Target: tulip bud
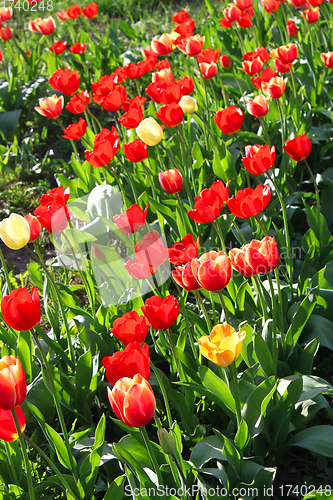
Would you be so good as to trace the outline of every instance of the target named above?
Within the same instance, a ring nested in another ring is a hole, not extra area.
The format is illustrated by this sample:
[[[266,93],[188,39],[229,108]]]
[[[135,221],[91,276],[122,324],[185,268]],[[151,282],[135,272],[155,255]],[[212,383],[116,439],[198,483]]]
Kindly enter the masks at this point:
[[[18,214],[12,213],[9,218],[4,219],[0,224],[0,236],[3,241],[7,247],[13,250],[18,250],[22,248],[29,242],[30,238],[30,228],[28,222],[22,216]]]
[[[102,262],[106,262],[106,257],[104,253],[99,247],[94,244],[92,244],[92,246],[93,252],[97,260],[101,261]]]
[[[141,140],[149,146],[154,146],[158,144],[162,140],[163,136],[163,130],[162,128],[153,117],[149,117],[144,119],[136,129],[137,134]]]
[[[163,189],[169,194],[174,194],[180,192],[182,188],[183,180],[182,176],[177,169],[170,169],[159,173],[159,181]]]
[[[183,95],[179,103],[179,105],[183,110],[186,115],[190,115],[195,113],[196,111],[197,113],[198,107],[197,100],[194,98],[190,96],[186,95]]]
[[[177,451],[177,446],[174,438],[169,434],[165,428],[159,428],[157,432],[158,438],[161,446],[165,454],[172,455]]]

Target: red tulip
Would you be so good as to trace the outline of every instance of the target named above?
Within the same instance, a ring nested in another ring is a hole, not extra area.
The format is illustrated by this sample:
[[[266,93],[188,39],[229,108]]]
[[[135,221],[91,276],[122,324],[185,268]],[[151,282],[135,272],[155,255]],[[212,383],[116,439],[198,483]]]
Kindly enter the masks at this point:
[[[287,24],[286,29],[290,37],[293,37],[297,35],[299,31],[298,27],[296,26],[292,20],[288,20]]]
[[[263,63],[259,57],[256,58],[252,60],[244,60],[242,64],[242,68],[248,75],[252,76],[258,74],[262,69],[264,63]]]
[[[195,291],[201,288],[201,286],[196,279],[193,274],[191,266],[191,262],[187,262],[184,266],[177,266],[176,270],[172,271],[172,276],[174,280],[177,284],[183,288],[188,291]]]
[[[191,219],[198,223],[205,223],[214,221],[220,214],[221,208],[221,203],[220,199],[216,193],[211,189],[204,189],[198,197],[195,197],[194,209],[188,210],[187,214]]]
[[[70,71],[68,67],[66,67],[65,70],[59,69],[53,73],[53,75],[49,78],[49,82],[52,87],[56,90],[63,92],[67,96],[71,96],[75,94],[78,90],[80,85],[80,74],[76,71]]]
[[[30,229],[30,238],[29,243],[35,241],[39,236],[41,228],[41,225],[37,218],[30,213],[24,217],[27,221],[29,225]]]
[[[124,144],[124,154],[126,158],[135,163],[138,162],[142,161],[148,158],[148,149],[147,144],[145,144],[139,139],[135,139],[134,141],[127,143]]]
[[[252,77],[250,78],[253,84],[257,89],[261,89],[262,87],[262,83],[265,82],[269,82],[272,78],[277,76],[277,73],[273,71],[274,70],[270,67],[269,67],[264,70],[263,71],[261,75],[257,77]]]
[[[287,78],[283,79],[283,78],[277,76],[270,79],[269,82],[262,82],[261,87],[264,92],[270,97],[276,99],[281,98],[284,93],[288,79]]]
[[[124,265],[125,268],[132,278],[137,279],[141,279],[141,280],[149,278],[155,271],[155,269],[151,266],[143,264],[136,260],[130,259],[128,259],[128,260]]]
[[[49,233],[53,234],[57,234],[64,230],[67,227],[69,218],[69,211],[67,206],[56,202],[53,202],[46,206],[39,206],[34,210],[34,214],[37,218],[41,224]]]
[[[213,62],[209,63],[203,62],[199,64],[199,67],[202,75],[204,79],[209,79],[213,78],[216,74],[218,69],[216,63]]]
[[[69,49],[72,53],[77,54],[83,54],[85,50],[86,46],[86,44],[85,43],[76,42],[73,46],[69,47]]]
[[[182,23],[186,21],[188,19],[189,15],[187,10],[183,9],[183,10],[177,13],[172,16],[171,20],[176,23]]]
[[[40,321],[41,312],[40,311],[40,301],[37,287],[34,286],[30,294],[26,288],[20,288],[13,290],[1,300],[1,312],[4,320],[12,329],[19,331],[25,331],[34,328]]]
[[[183,179],[181,173],[176,169],[170,169],[163,172],[159,172],[159,181],[163,189],[169,194],[174,194],[180,192],[182,188],[183,183]]]
[[[53,33],[55,29],[56,25],[54,20],[51,15],[49,17],[45,19],[41,18],[37,18],[32,22],[36,31],[42,33],[42,34],[47,36]]]
[[[322,62],[330,69],[333,69],[333,52],[329,52],[325,53],[321,53],[320,57],[321,57]]]
[[[225,8],[223,11],[223,13],[228,22],[232,24],[238,20],[242,15],[242,11],[238,7],[236,4],[230,4],[229,7]]]
[[[254,50],[256,51],[246,53],[242,56],[244,61],[253,61],[258,58],[259,59],[264,63],[270,60],[270,55],[268,51],[265,47],[258,47]]]
[[[169,328],[174,324],[177,319],[179,312],[179,304],[175,296],[169,295],[163,299],[158,296],[154,296],[146,299],[144,306],[141,306],[142,311],[147,318],[151,326],[155,329],[160,330]]]
[[[296,161],[301,161],[309,156],[311,149],[312,144],[308,137],[304,133],[292,139],[287,141],[283,148],[292,159]]]
[[[264,8],[268,14],[272,14],[274,12],[278,11],[281,3],[280,2],[279,0],[261,0],[261,3]]]
[[[163,33],[158,39],[154,38],[151,43],[151,46],[154,52],[156,52],[158,55],[163,56],[168,54],[172,52],[172,41],[170,35],[166,33]]]
[[[181,107],[176,103],[171,103],[165,105],[161,107],[159,112],[156,112],[156,116],[166,125],[171,128],[177,126],[182,122],[184,117],[184,113]]]
[[[126,313],[117,319],[113,322],[113,326],[110,330],[113,335],[117,338],[126,346],[133,342],[137,342],[140,344],[145,341],[146,336],[148,332],[149,327],[149,323],[145,316],[140,315],[134,310]]]
[[[201,53],[197,57],[198,62],[199,64],[204,62],[208,64],[212,62],[216,64],[219,58],[219,49],[215,50],[211,48],[207,48],[209,49],[203,49]]]
[[[238,19],[238,25],[243,29],[245,29],[253,24],[252,23],[249,13],[245,11],[242,11],[242,15],[240,19]]]
[[[254,99],[246,99],[246,102],[247,110],[251,115],[256,117],[259,118],[265,116],[268,112],[268,99],[264,96],[260,94],[261,95],[257,95]]]
[[[318,7],[308,9],[303,12],[305,13],[302,13],[302,16],[306,19],[309,24],[312,24],[318,21],[320,13],[319,11],[319,7],[317,6]]]
[[[183,39],[179,45],[178,44],[179,49],[188,55],[188,56],[193,57],[199,55],[203,48],[204,40],[205,42],[205,37],[201,37],[197,33],[197,35],[187,37],[187,38]]]
[[[168,250],[162,240],[160,235],[156,232],[151,231],[144,235],[142,240],[136,243],[135,248],[135,252],[136,260],[140,263],[146,266],[151,266],[154,272],[164,262],[168,259]]]
[[[275,59],[274,62],[274,66],[276,71],[282,74],[288,73],[291,69],[293,65],[291,64],[293,63],[287,64],[282,63],[279,59]]]
[[[119,139],[116,128],[112,126],[112,130],[104,129],[98,134],[95,136],[94,143],[94,147],[92,151],[85,150],[85,159],[93,166],[97,168],[105,166],[113,159],[116,154],[120,149]]]
[[[10,7],[0,7],[0,21],[3,22],[10,20],[12,16],[12,8]]]
[[[86,109],[89,103],[90,98],[88,90],[87,89],[72,97],[66,106],[67,110],[74,114],[79,114],[83,113]]]
[[[70,19],[74,19],[80,16],[81,12],[81,7],[77,4],[71,5],[73,6],[68,7],[67,11],[67,15]]]
[[[138,204],[135,204],[130,207],[122,214],[117,216],[113,216],[113,220],[119,229],[126,234],[133,234],[143,227],[145,226],[146,218],[147,213],[149,204],[147,203],[145,210],[143,212]]]
[[[252,0],[235,0],[235,3],[239,9],[244,10],[248,9],[252,4]]]
[[[218,291],[223,289],[229,282],[232,274],[232,269],[230,261],[227,255],[222,251],[219,252],[211,251],[204,254],[198,259],[193,259],[191,262],[191,267],[194,277],[201,286],[203,288],[210,291]]]
[[[56,15],[59,21],[62,22],[66,21],[68,18],[68,16],[66,10],[63,10],[59,12],[56,12]]]
[[[27,390],[26,377],[25,373],[19,359],[11,355],[9,356],[5,356],[0,359],[0,408],[6,410],[10,410],[23,403],[25,399]]]
[[[40,114],[50,119],[54,119],[58,117],[61,113],[63,109],[64,104],[64,100],[63,96],[58,97],[55,93],[53,96],[42,99],[39,100],[39,106],[35,106],[35,110]]]
[[[11,410],[6,410],[0,409],[0,439],[1,439],[7,442],[13,442],[18,439],[18,435],[15,424],[12,414]],[[26,425],[25,417],[22,408],[18,406],[14,410],[16,414],[19,424],[22,433],[24,432]]]
[[[169,262],[173,264],[178,265],[185,264],[189,262],[193,259],[197,257],[198,253],[199,242],[200,238],[198,237],[196,242],[191,234],[186,234],[180,242],[175,243],[168,249],[169,257]]]
[[[195,27],[195,23],[192,17],[188,17],[184,22],[178,24],[178,26],[173,30],[180,35],[176,40],[173,40],[173,43],[176,44],[181,41],[182,38],[191,35]]]
[[[228,206],[231,212],[237,217],[246,219],[247,218],[252,217],[258,214],[266,208],[270,201],[271,197],[271,192],[269,186],[258,185],[255,189],[247,188],[243,190],[239,190],[234,198],[230,198],[228,202]]]
[[[265,274],[269,273],[277,267],[279,259],[279,254],[277,246],[274,238],[267,236],[262,240],[260,241],[253,239],[249,245],[245,245],[244,249],[245,251],[245,260],[254,270],[256,274],[264,273]]]
[[[109,93],[104,97],[101,98],[100,103],[102,107],[106,110],[114,112],[119,110],[127,99],[127,96],[125,88],[123,86],[119,86]]]
[[[221,55],[220,60],[219,59],[221,66],[224,68],[222,69],[226,69],[232,65],[232,63],[230,59],[227,55]]]
[[[70,140],[77,140],[81,139],[86,132],[87,128],[87,124],[85,120],[81,118],[80,118],[78,123],[69,125],[64,131],[64,135],[61,136],[63,137]]]
[[[143,118],[143,113],[142,106],[133,104],[122,116],[118,118],[119,123],[121,123],[125,128],[129,129],[133,129],[137,127],[139,125]]]
[[[107,389],[108,396],[110,404],[117,417],[124,423],[130,427],[141,427],[150,422],[154,415],[156,406],[156,401],[152,390],[149,384],[140,374],[136,374],[133,379],[125,377],[117,381],[111,392],[109,386]]]
[[[259,175],[263,173],[272,168],[276,155],[274,146],[270,149],[268,145],[259,146],[258,144],[253,146],[245,146],[245,158],[242,158],[243,165],[249,172],[255,175]]]
[[[115,385],[117,381],[125,376],[134,377],[135,374],[139,374],[148,381],[150,374],[150,367],[149,348],[147,344],[142,347],[139,342],[135,341],[135,342],[127,344],[124,351],[117,351],[111,356],[107,356],[103,358],[102,363],[106,370],[106,377],[111,384]]]
[[[13,36],[13,34],[9,26],[7,24],[5,28],[0,28],[0,37],[3,41],[7,41],[10,40]]]
[[[93,2],[89,4],[89,5],[82,9],[82,13],[86,18],[90,19],[95,18],[98,14],[97,3],[95,2]]]
[[[194,87],[194,81],[192,77],[186,77],[186,76],[181,79],[177,81],[177,84],[180,89],[180,92],[182,96],[187,95],[191,95],[189,94],[193,93]]]
[[[66,48],[68,43],[67,41],[62,41],[58,40],[52,45],[50,45],[49,49],[50,49],[52,53],[54,53],[58,55],[62,53]]]
[[[46,193],[42,195],[40,199],[40,203],[42,206],[46,206],[51,203],[55,202],[59,204],[66,204],[68,201],[70,194],[70,188],[68,187],[64,190],[63,186],[59,186],[59,187],[51,189]]]
[[[232,268],[239,272],[242,276],[247,277],[251,277],[257,274],[255,270],[248,264],[245,258],[245,246],[242,250],[237,248],[231,249],[229,253],[229,257],[231,262]]]
[[[292,62],[297,58],[298,54],[298,49],[296,44],[295,43],[291,43],[286,45],[278,47],[277,49],[273,49],[270,54],[271,58],[275,59],[279,59],[283,64],[288,64]]]
[[[229,106],[229,107],[217,112],[214,116],[214,119],[217,125],[222,132],[228,135],[231,135],[237,132],[241,129],[243,121],[243,111],[239,108],[234,105]]]

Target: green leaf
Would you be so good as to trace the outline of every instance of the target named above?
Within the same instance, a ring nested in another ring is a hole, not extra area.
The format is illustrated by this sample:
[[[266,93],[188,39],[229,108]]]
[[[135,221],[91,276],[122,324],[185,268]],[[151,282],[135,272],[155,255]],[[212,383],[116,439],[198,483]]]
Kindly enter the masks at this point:
[[[308,294],[305,298],[301,303],[296,313],[293,317],[292,322],[288,330],[286,337],[286,342],[288,346],[295,346],[301,334],[303,329],[311,314],[316,304],[316,298],[318,291],[318,286],[310,290]]]
[[[243,418],[237,432],[235,438],[235,445],[241,450],[245,447],[246,447],[250,439],[248,427],[246,422]]]
[[[304,295],[307,286],[311,271],[312,264],[314,260],[315,252],[316,247],[314,243],[312,243],[305,257],[301,271],[301,272],[298,279],[298,292],[300,296]]]
[[[268,347],[265,341],[259,333],[254,334],[254,347],[255,353],[262,368],[267,378],[275,373],[272,356]]]
[[[137,31],[129,25],[129,23],[121,19],[119,21],[119,27],[122,32],[129,38],[133,40],[136,40],[137,38]]]
[[[208,367],[202,366],[199,369],[199,374],[204,387],[217,396],[226,406],[230,410],[234,413],[236,412],[235,400],[227,384],[216,375]]]
[[[227,437],[223,436],[224,438],[224,442],[223,453],[226,457],[229,463],[231,464],[235,471],[238,477],[240,478],[241,474],[242,465],[242,461],[243,459],[237,449],[231,441]]]
[[[124,491],[124,487],[126,480],[126,475],[116,477],[113,481],[108,487],[107,493],[105,495],[103,499],[104,500],[123,500],[125,495]]]
[[[223,455],[222,450],[223,445],[219,437],[215,435],[203,439],[196,444],[193,449],[190,456],[190,460],[197,468],[201,468],[205,463],[212,459],[223,460],[227,460],[227,458]]]
[[[286,445],[293,446],[297,446],[301,447],[318,454],[329,458],[333,458],[333,426],[327,425],[320,425],[304,429],[287,441]]]
[[[48,440],[55,450],[58,458],[61,464],[68,469],[72,470],[71,462],[69,456],[68,451],[65,444],[63,440],[60,436],[49,424],[45,423],[45,433],[48,439]],[[73,456],[73,460],[75,464],[75,460]]]
[[[313,206],[310,208],[304,200],[305,210],[306,208],[307,221],[310,227],[314,233],[321,245],[327,245],[332,238],[332,237],[328,229],[326,220],[322,214],[318,212],[317,208]]]
[[[301,336],[300,340],[305,343],[315,339],[319,336],[320,345],[327,347],[333,351],[333,323],[324,317],[312,313],[305,326]]]
[[[263,418],[266,414],[266,408],[276,389],[275,377],[272,376],[263,381],[250,395],[243,407],[242,412],[242,417],[246,420],[251,438],[255,437],[261,432],[263,425]]]
[[[80,357],[77,361],[75,371],[76,400],[78,405],[84,401],[85,401],[88,393],[92,375],[92,357],[90,349],[87,352],[80,356]]]

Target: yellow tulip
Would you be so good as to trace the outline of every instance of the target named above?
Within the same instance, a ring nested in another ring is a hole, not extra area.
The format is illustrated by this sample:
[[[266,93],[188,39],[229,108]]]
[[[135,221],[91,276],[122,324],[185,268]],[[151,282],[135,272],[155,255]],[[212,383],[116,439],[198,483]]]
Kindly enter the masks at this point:
[[[237,332],[230,324],[217,324],[212,330],[210,335],[201,337],[198,342],[200,350],[202,355],[217,365],[224,367],[229,366],[233,361],[237,359],[242,349],[242,342],[246,335],[246,331],[241,331]]]
[[[137,134],[141,140],[149,146],[154,146],[158,144],[162,140],[163,136],[163,129],[153,117],[148,117],[142,121],[139,125],[136,130]]]
[[[22,248],[29,242],[30,238],[30,228],[28,222],[21,215],[13,213],[7,218],[0,222],[0,236],[5,245],[9,248],[13,250],[17,250]]]
[[[180,99],[179,105],[183,110],[186,115],[190,115],[195,113],[198,109],[197,99],[187,95],[186,96],[182,96],[181,101]]]

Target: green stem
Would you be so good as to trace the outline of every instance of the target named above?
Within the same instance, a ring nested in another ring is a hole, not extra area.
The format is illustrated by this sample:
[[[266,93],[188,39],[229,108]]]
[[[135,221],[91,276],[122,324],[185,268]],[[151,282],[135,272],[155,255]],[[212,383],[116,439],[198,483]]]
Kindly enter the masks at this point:
[[[271,147],[270,137],[269,135],[267,127],[265,121],[266,120],[262,117],[263,118],[259,118],[260,121],[264,130],[267,143],[269,147],[270,149]]]
[[[145,426],[143,426],[139,428],[145,444],[147,450],[151,461],[158,479],[158,482],[159,486],[163,486],[163,481],[160,469],[153,449],[150,442]]]
[[[177,194],[176,192],[177,204],[178,211],[182,221],[184,229],[184,233],[182,234],[181,235],[182,239],[185,235],[186,231],[185,219],[184,221],[183,213],[181,205],[181,200],[178,192]]]
[[[188,175],[192,177],[192,180],[193,188],[195,196],[197,196],[197,192],[196,190],[194,173],[191,159],[192,157],[191,152],[187,143],[184,136],[182,123],[177,127],[182,141],[184,145],[187,152],[187,154],[185,153],[187,163],[188,167]]]
[[[268,318],[267,315],[267,310],[265,304],[265,300],[262,293],[260,280],[259,276],[256,275],[252,277],[253,284],[257,294],[260,302],[264,320],[266,322]]]
[[[12,458],[10,446],[9,446],[8,442],[4,441],[4,443],[10,467],[14,482],[14,484],[19,485],[19,483],[17,475],[15,466]]]
[[[319,192],[316,181],[313,174],[311,169],[305,157],[304,161],[311,177],[314,187],[315,191],[317,207],[318,219],[318,224],[319,242],[320,240],[320,199]]]
[[[34,241],[34,247],[38,257],[38,259],[35,255],[29,248],[28,246],[26,247],[29,252],[35,261],[36,261],[40,264],[49,280],[52,287],[57,297],[65,328],[67,338],[69,353],[69,357],[72,362],[75,362],[75,356],[72,344],[70,331],[68,323],[61,296],[57,286],[52,276],[49,272],[45,264],[44,263],[37,244]],[[57,307],[57,304],[54,305]]]
[[[158,372],[158,370],[155,366],[152,361],[150,361],[150,365],[158,381],[162,394],[164,402],[167,415],[168,423],[169,428],[171,428],[173,423],[170,408],[169,402],[168,400],[166,391],[161,377],[160,376]]]
[[[74,461],[70,445],[65,421],[63,415],[57,392],[54,385],[53,376],[48,362],[44,351],[39,341],[37,333],[32,329],[31,331],[35,341],[41,354],[48,376],[56,408],[64,438],[65,443],[67,450],[71,466],[72,471],[76,481],[78,480],[77,467]]]
[[[35,496],[34,492],[32,476],[31,471],[30,464],[25,444],[23,437],[18,420],[15,410],[16,409],[11,409],[11,413],[13,417],[15,425],[18,435],[19,439],[25,467],[29,494],[29,500],[35,500]],[[18,487],[18,482],[17,485]]]
[[[275,12],[273,11],[272,13],[278,28],[280,34],[282,45],[286,44],[285,43],[285,42],[281,29],[280,25],[276,16]]]
[[[4,256],[2,251],[0,247],[0,258],[4,272],[7,285],[7,286],[9,293],[12,291],[12,284],[11,286],[8,270]]]
[[[143,160],[141,163],[146,173],[149,180],[152,191],[153,197],[155,201],[157,199],[155,189],[154,183],[153,183],[148,167],[144,164]]]
[[[225,318],[227,323],[230,324],[230,322],[229,313],[225,304],[225,303],[221,289],[220,291],[219,289],[218,293],[221,303],[224,312]]]
[[[112,174],[116,181],[121,192],[123,197],[123,201],[125,209],[127,208],[126,196],[122,183],[119,178],[115,171],[115,170],[111,165],[110,167]]]
[[[236,368],[235,361],[233,361],[229,366],[229,371],[230,377],[234,392],[234,396],[236,409],[236,412],[237,426],[239,430],[242,418],[241,416],[240,399],[239,388]]]
[[[214,325],[218,324],[218,320],[216,314],[215,306],[215,302],[213,297],[213,293],[211,291],[209,292],[211,304],[212,305],[213,319]]]
[[[55,465],[44,452],[40,447],[27,436],[23,433],[22,435],[23,437],[44,459],[53,470],[57,476],[58,476],[66,490],[72,495],[75,500],[77,497],[73,492],[68,483],[63,475]],[[18,482],[15,483],[18,484]]]
[[[199,292],[197,290],[193,292],[196,296],[197,300],[199,303],[205,318],[209,334],[211,332],[212,328],[211,322],[209,318],[208,314],[201,297]]]
[[[128,181],[129,181],[131,187],[135,202],[137,205],[137,197],[135,188],[131,178],[131,175],[128,170],[125,164],[119,155],[115,155],[117,156],[117,158],[123,167],[126,173]]]
[[[169,343],[172,354],[178,375],[180,378],[181,380],[182,376],[181,378],[179,367],[178,360],[175,353],[173,344],[170,337],[169,331],[170,330],[166,329],[164,331],[166,335],[167,339]]]
[[[191,500],[191,496],[189,492],[190,491],[191,491],[187,482],[184,474],[177,459],[173,453],[172,456],[171,454],[172,458],[173,459],[175,464],[182,479],[182,480],[187,492],[188,492],[188,499]]]
[[[216,222],[214,220],[212,223],[219,237],[223,251],[226,253],[227,253],[226,247],[223,236]]]
[[[198,366],[201,364],[198,357],[197,351],[194,344],[194,340],[191,328],[190,327],[188,318],[187,313],[187,311],[183,295],[181,290],[177,282],[174,281],[175,285],[176,285],[181,304],[181,309],[183,313],[185,319],[186,327],[190,342],[193,354],[195,359]]]
[[[288,256],[286,261],[291,289],[293,289],[292,274],[292,269],[293,267],[291,250],[290,243],[290,239],[286,211],[283,199],[280,192],[278,187],[275,181],[271,176],[267,170],[266,174],[272,183],[274,187],[279,200],[282,211],[286,243]]]
[[[277,359],[278,355],[277,351],[276,332],[277,315],[275,297],[274,287],[272,279],[269,272],[268,272],[267,276],[269,283],[271,295],[272,308],[273,316],[273,335],[272,342],[273,340],[272,350],[272,354],[274,370],[275,374],[277,374]]]
[[[231,222],[233,226],[234,226],[240,237],[243,244],[246,244],[246,240],[243,235],[239,227],[235,221],[235,220],[232,219],[230,215],[226,210],[224,207],[222,208],[224,212],[227,216]]]

